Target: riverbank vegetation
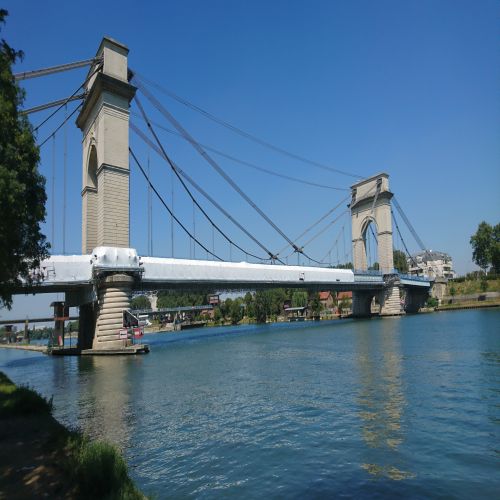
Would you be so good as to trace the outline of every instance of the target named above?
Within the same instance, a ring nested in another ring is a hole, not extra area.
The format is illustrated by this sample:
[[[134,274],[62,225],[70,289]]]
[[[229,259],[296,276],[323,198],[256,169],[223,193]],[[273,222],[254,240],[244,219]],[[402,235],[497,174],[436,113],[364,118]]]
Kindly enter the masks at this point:
[[[500,274],[500,223],[493,226],[484,221],[479,224],[479,226],[475,234],[471,236],[470,241],[473,251],[473,261],[486,273],[489,267],[490,273]]]
[[[500,277],[497,275],[487,275],[483,273],[470,273],[469,275],[448,281],[446,294],[453,297],[455,296],[468,295],[489,292],[500,292]]]
[[[2,472],[0,476],[0,491],[8,498],[63,498],[76,499],[87,498],[112,499],[141,499],[145,498],[133,483],[128,474],[126,464],[120,452],[112,445],[100,442],[93,442],[78,432],[69,430],[56,421],[52,414],[52,400],[47,400],[31,389],[17,386],[4,374],[0,371],[0,440],[3,444],[0,448],[0,463],[2,463]]]

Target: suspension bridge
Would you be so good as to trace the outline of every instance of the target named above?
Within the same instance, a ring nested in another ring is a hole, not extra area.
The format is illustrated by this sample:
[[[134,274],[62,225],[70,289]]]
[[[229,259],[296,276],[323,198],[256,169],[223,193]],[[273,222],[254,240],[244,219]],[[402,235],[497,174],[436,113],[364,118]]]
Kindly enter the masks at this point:
[[[127,341],[119,336],[123,326],[123,312],[129,309],[133,291],[207,287],[217,290],[253,290],[272,287],[304,288],[314,290],[353,290],[353,316],[370,316],[373,297],[377,299],[380,316],[418,312],[427,297],[431,283],[429,278],[403,275],[393,267],[393,227],[409,256],[408,249],[392,210],[393,204],[423,250],[425,247],[389,188],[389,175],[383,172],[366,178],[303,158],[252,135],[216,117],[171,93],[171,97],[246,138],[290,157],[355,179],[347,196],[295,238],[291,238],[244,190],[220,165],[215,157],[222,156],[268,174],[314,185],[311,181],[295,178],[240,159],[197,141],[156,96],[151,89],[157,87],[128,67],[128,47],[106,36],[102,41],[95,57],[87,60],[15,75],[17,81],[89,66],[86,79],[71,96],[23,111],[29,114],[52,108],[56,108],[36,129],[73,101],[79,103],[56,129],[38,144],[43,147],[75,114],[77,125],[82,132],[82,255],[65,255],[65,235],[63,231],[63,255],[51,255],[33,275],[34,283],[29,291],[35,293],[64,292],[66,305],[79,307],[79,348],[96,352],[127,350]],[[283,240],[284,247],[276,252],[224,206],[222,200],[211,195],[173,159],[160,139],[159,130],[166,131],[183,139],[239,197],[247,205]],[[153,181],[139,154],[129,145],[129,130],[168,167],[189,199],[212,231],[212,246],[184,221]],[[153,194],[168,213],[171,220],[190,240],[193,251],[189,258],[152,257],[151,200]],[[144,177],[148,191],[148,256],[139,255],[130,245],[130,171],[131,163]],[[341,234],[345,238],[345,225],[340,230],[333,244],[322,258],[316,258],[309,252],[310,244],[338,223],[344,217],[350,217],[353,269],[341,268],[338,255]],[[214,232],[246,258],[240,262],[225,261],[213,245]],[[251,245],[236,240],[202,204],[202,199],[236,227]],[[171,125],[169,129],[149,118],[146,102]],[[378,270],[369,269],[370,241],[375,241]],[[302,265],[289,265],[288,258],[295,255],[303,260]],[[208,259],[194,259],[195,248],[201,249]],[[337,252],[337,266],[332,264],[332,253]],[[334,191],[342,188],[320,185]],[[133,101],[138,112],[129,110]]]

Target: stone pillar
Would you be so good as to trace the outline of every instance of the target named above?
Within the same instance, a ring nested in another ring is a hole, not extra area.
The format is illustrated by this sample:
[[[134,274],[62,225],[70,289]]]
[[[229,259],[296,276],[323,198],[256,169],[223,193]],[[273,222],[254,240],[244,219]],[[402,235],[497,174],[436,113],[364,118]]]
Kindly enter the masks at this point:
[[[78,347],[83,350],[90,349],[92,348],[95,331],[96,319],[96,305],[93,303],[87,303],[79,306],[79,320],[78,343]]]
[[[128,48],[115,40],[105,37],[102,41],[96,56],[102,59],[102,68],[91,78],[86,87],[87,94],[81,111],[77,119],[77,124],[83,133],[82,221],[82,252],[88,254],[97,246],[129,247],[129,104],[137,89],[128,83]],[[91,74],[97,69],[97,62],[90,70]]]
[[[440,305],[442,300],[446,293],[448,281],[448,279],[443,277],[435,277],[433,285],[432,283],[431,291],[431,295],[437,299],[438,299]]]
[[[406,292],[405,305],[405,313],[418,313],[421,308],[424,307],[426,301],[429,295],[428,290],[412,289],[407,288]]]
[[[134,281],[133,277],[126,274],[112,274],[105,277],[100,283],[98,289],[98,302],[95,332],[92,349],[109,349],[122,348],[127,345],[127,340],[120,338],[120,331],[123,327],[123,310],[130,307],[131,290]]]
[[[404,314],[404,310],[401,306],[400,283],[398,275],[384,275],[385,287],[383,291],[379,293],[378,298],[380,305],[380,316],[391,316]]]
[[[352,317],[367,317],[371,316],[371,305],[374,295],[373,291],[362,290],[364,291],[357,291],[353,292],[352,313]]]

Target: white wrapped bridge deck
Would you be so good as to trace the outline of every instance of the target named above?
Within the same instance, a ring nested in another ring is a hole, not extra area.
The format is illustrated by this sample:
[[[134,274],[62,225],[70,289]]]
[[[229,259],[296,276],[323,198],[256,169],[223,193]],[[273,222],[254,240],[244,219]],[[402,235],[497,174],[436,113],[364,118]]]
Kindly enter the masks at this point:
[[[383,276],[379,275],[357,275],[352,270],[314,267],[226,262],[152,257],[139,257],[135,249],[107,247],[97,247],[91,255],[52,256],[41,264],[39,276],[40,280],[33,290],[37,292],[69,292],[91,287],[97,278],[104,273],[113,272],[134,273],[137,277],[135,289],[187,288],[205,286],[217,289],[251,289],[277,287],[347,290],[380,288],[384,286]],[[419,280],[404,284],[416,286],[430,286],[428,281]]]

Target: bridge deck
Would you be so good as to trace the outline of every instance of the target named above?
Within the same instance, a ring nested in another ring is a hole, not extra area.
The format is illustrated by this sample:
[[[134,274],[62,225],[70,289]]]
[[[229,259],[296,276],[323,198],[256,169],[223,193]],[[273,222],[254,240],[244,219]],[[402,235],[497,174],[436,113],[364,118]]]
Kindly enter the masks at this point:
[[[349,269],[337,269],[329,268],[259,264],[180,259],[148,257],[137,258],[129,265],[109,259],[98,262],[90,255],[59,256],[55,255],[44,261],[41,267],[42,281],[32,290],[37,293],[62,292],[91,288],[97,273],[108,271],[140,272],[142,278],[136,282],[138,289],[194,288],[202,286],[220,289],[251,289],[277,287],[344,290],[383,288],[384,282],[382,274],[356,273]],[[429,287],[430,283],[421,279],[413,280],[405,276],[403,284],[407,286]]]

